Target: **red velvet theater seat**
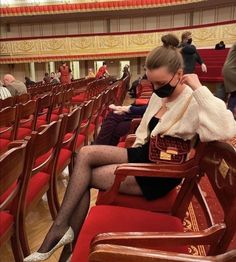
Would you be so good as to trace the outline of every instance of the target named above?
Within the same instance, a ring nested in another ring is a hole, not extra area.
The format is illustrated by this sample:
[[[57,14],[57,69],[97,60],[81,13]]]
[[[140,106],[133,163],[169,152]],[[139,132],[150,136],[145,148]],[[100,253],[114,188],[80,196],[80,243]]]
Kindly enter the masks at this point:
[[[183,232],[183,227],[182,223],[180,219],[175,217],[163,214],[147,211],[136,209],[131,209],[123,207],[109,206],[96,206],[91,209],[84,223],[77,241],[72,257],[71,262],[88,262],[89,260],[90,243],[95,236],[100,233],[113,232],[164,232],[168,231],[177,232]],[[187,247],[183,246],[173,247],[171,246],[165,250],[169,251],[173,251],[177,252],[188,253]],[[158,249],[158,246],[155,247]]]
[[[122,194],[118,194],[115,198],[112,203],[112,205],[118,206],[122,206],[126,207],[135,208],[157,212],[169,213],[176,199],[177,195],[177,189],[175,188],[168,193],[168,194],[163,197],[156,199],[157,200],[148,201],[143,197],[130,195]],[[99,192],[99,193],[97,201],[99,204],[99,198],[103,197],[104,192],[100,191]]]

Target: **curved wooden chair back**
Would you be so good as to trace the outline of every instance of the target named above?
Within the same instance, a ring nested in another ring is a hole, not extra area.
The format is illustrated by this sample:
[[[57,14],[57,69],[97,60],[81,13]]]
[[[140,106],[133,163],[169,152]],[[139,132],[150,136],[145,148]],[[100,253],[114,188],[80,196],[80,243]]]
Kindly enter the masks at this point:
[[[166,252],[155,250],[140,248],[135,248],[126,246],[112,245],[98,245],[94,247],[90,254],[89,262],[114,262],[112,261],[127,262],[133,261],[140,262],[218,262],[236,262],[236,250],[232,250],[220,255],[214,256],[197,256],[182,254],[171,252]]]
[[[70,137],[69,135],[68,139],[62,141],[61,147],[66,147],[64,146],[69,145],[69,149],[73,152],[74,152],[76,145],[76,140],[79,133],[79,130],[81,122],[81,116],[82,106],[75,108],[72,112],[63,116],[63,123],[65,122],[63,138],[66,134],[70,134]]]
[[[218,202],[219,206],[223,212],[223,223],[225,228],[222,232],[222,237],[221,235],[220,241],[215,241],[214,245],[212,245],[209,251],[209,254],[218,254],[222,253],[226,251],[231,241],[235,234],[236,230],[236,189],[236,152],[235,148],[231,145],[227,143],[221,142],[211,142],[206,148],[205,152],[200,164],[201,172],[204,173],[207,178],[215,196],[214,202]],[[214,221],[214,215],[213,211],[210,206],[205,199],[203,195],[199,186],[195,188],[195,193],[198,197],[198,199],[203,199],[200,203],[204,214],[207,220],[209,226],[219,223],[219,221]]]
[[[13,107],[15,104],[15,97],[9,97],[5,99],[0,99],[0,110],[7,107]]]
[[[26,127],[32,130],[34,130],[35,125],[36,127],[37,118],[36,114],[38,105],[38,100],[30,100],[25,103],[19,104],[19,121],[18,128],[21,127]],[[16,136],[17,138],[17,135]]]
[[[85,145],[89,144],[88,143],[88,132],[89,126],[91,122],[93,108],[94,100],[88,100],[83,106],[82,120],[80,126],[80,131],[79,129],[80,134],[84,134],[85,136]]]
[[[66,90],[63,92],[63,106],[68,108],[72,105],[71,100],[72,102],[73,93],[73,89],[70,88]]]
[[[14,138],[16,134],[17,127],[18,115],[19,108],[16,106],[12,107],[7,107],[1,110],[0,113],[0,138],[4,138],[12,141]]]
[[[27,143],[25,142],[20,146],[9,150],[0,157],[0,197],[0,225],[1,229],[0,238],[0,247],[11,237],[11,244],[15,260],[20,262],[23,261],[23,256],[21,247],[19,239],[20,230],[19,225],[19,212],[22,199],[21,197],[24,186],[25,176],[25,163],[26,149]]]
[[[24,93],[26,94],[21,94],[21,95],[14,97],[16,98],[16,102],[14,103],[18,104],[21,103],[25,103],[29,101],[31,97],[29,93]]]
[[[38,98],[38,102],[37,113],[36,112],[37,117],[44,118],[49,124],[50,116],[50,107],[52,106],[53,98],[52,94],[48,94]]]

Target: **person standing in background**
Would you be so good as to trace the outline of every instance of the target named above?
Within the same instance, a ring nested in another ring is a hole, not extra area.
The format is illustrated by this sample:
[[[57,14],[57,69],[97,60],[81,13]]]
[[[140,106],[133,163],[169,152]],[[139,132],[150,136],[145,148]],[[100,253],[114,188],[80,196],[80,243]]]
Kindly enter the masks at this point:
[[[110,75],[107,69],[107,65],[105,61],[104,60],[103,64],[98,70],[96,74],[96,79],[100,79]]]
[[[181,51],[184,61],[184,74],[187,74],[194,73],[196,63],[199,63],[203,72],[207,72],[207,68],[202,59],[197,51],[195,46],[193,45],[192,44],[192,33],[189,31],[187,31],[182,34],[181,39],[182,41],[179,47],[182,48]]]
[[[66,84],[71,83],[71,73],[72,71],[66,63],[67,62],[63,62],[61,66],[60,66],[58,71],[60,74],[60,81],[62,84]]]
[[[222,73],[224,77],[224,84],[226,92],[227,93],[231,94],[230,95],[228,102],[228,107],[233,113],[236,120],[236,42],[235,42],[229,52],[223,67]]]

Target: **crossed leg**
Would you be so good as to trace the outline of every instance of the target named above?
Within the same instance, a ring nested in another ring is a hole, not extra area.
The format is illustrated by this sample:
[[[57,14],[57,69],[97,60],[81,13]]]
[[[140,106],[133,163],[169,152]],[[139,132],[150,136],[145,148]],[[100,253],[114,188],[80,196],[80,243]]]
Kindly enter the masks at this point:
[[[128,162],[127,155],[127,149],[110,146],[96,145],[94,146],[86,146],[81,149],[77,156],[76,164],[69,182],[61,207],[55,220],[38,251],[43,253],[48,252],[51,248],[55,246],[67,230],[70,225],[73,229],[76,236],[79,232],[87,213],[90,200],[90,196],[89,191],[91,187],[104,190],[110,188],[114,180],[114,171],[119,164]],[[141,195],[142,193],[134,177],[128,177],[121,185],[120,191],[128,194]]]

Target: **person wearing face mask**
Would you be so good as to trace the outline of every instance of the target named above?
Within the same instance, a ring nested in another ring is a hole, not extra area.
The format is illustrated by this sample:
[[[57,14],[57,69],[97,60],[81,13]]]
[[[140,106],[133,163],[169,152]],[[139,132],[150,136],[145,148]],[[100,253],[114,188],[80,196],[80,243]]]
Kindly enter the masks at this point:
[[[192,44],[192,36],[191,32],[187,31],[183,33],[181,37],[182,41],[179,47],[181,48],[181,52],[183,56],[184,62],[184,72],[185,74],[189,74],[194,72],[196,63],[200,64],[203,72],[207,72],[207,68],[202,59],[197,51],[195,46],[193,45]]]
[[[90,188],[96,188],[102,190],[110,188],[114,181],[114,172],[118,165],[125,163],[144,163],[150,162],[149,157],[149,145],[150,137],[161,134],[171,126],[166,133],[166,135],[181,138],[185,140],[191,140],[197,133],[201,141],[225,140],[233,138],[236,134],[236,123],[230,110],[227,110],[225,103],[216,97],[209,91],[207,87],[201,85],[197,75],[193,74],[189,74],[183,75],[183,59],[179,49],[167,44],[156,48],[149,53],[146,59],[146,73],[148,78],[153,84],[154,90],[140,124],[136,132],[136,139],[132,148],[121,148],[113,146],[91,145],[82,147],[77,156],[75,167],[71,176],[61,207],[55,220],[39,250],[28,257],[23,261],[41,261],[49,258],[56,249],[73,241],[78,235],[88,210],[90,202]],[[140,195],[149,200],[162,197],[179,184],[180,184],[182,179],[149,177],[135,177],[129,176],[121,183],[120,192],[133,195]],[[178,121],[175,121],[183,110],[185,108],[184,113]]]

